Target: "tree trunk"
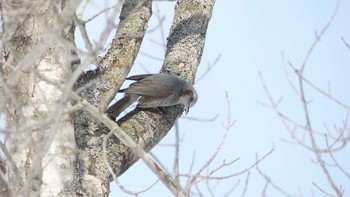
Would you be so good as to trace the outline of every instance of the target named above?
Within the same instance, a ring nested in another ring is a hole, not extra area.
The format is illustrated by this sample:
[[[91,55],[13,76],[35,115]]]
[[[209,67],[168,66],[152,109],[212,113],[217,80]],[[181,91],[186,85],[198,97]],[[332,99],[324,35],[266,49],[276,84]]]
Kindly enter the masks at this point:
[[[40,0],[34,1],[16,1],[2,1],[3,21],[3,55],[2,77],[3,85],[2,92],[6,99],[6,127],[9,131],[6,137],[6,145],[10,155],[7,164],[7,173],[11,195],[28,196],[56,196],[63,188],[67,181],[72,179],[74,167],[73,163],[75,155],[74,125],[70,117],[65,111],[69,105],[68,99],[69,91],[64,91],[63,87],[67,87],[67,80],[71,74],[70,61],[74,44],[73,34],[74,28],[71,19],[79,2],[73,1],[64,7],[64,2]]]
[[[110,48],[98,66],[97,70],[83,73],[84,66],[89,65],[94,61],[94,57],[72,67],[72,62],[77,62],[74,40],[74,30],[73,15],[80,1],[51,1],[41,0],[31,1],[8,0],[2,2],[3,32],[2,36],[3,50],[0,86],[6,105],[2,107],[6,115],[6,145],[8,152],[6,156],[6,181],[2,175],[6,190],[2,195],[11,196],[107,196],[110,192],[109,187],[112,177],[104,159],[106,155],[109,165],[118,177],[139,159],[128,147],[115,137],[109,137],[106,144],[107,154],[103,150],[103,143],[110,130],[95,118],[104,116],[104,111],[125,79],[131,68],[141,45],[151,13],[152,0],[128,0],[124,2],[120,16],[120,23]],[[174,74],[193,82],[199,65],[204,46],[207,27],[214,4],[214,0],[180,0],[175,9],[174,21],[168,39],[167,50],[162,72]],[[117,122],[128,135],[146,151],[151,150],[166,135],[182,112],[182,106],[166,107],[163,114],[155,110],[145,110],[135,109]],[[70,100],[74,90],[80,97],[98,109],[98,114],[93,114],[87,109],[81,109],[81,99]]]

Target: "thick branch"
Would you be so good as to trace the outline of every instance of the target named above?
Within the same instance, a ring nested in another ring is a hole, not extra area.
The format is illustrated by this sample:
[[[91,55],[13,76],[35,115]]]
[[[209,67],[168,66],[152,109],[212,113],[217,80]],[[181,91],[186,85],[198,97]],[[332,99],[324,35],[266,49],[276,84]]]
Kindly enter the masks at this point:
[[[127,21],[122,21],[117,33],[117,37],[113,41],[112,45],[104,59],[99,66],[99,74],[97,79],[93,86],[82,91],[80,95],[95,106],[99,106],[100,110],[103,111],[118,89],[128,72],[138,51],[138,47],[144,34],[139,32],[145,29],[149,16],[143,15],[140,12],[150,9],[150,1],[145,1],[142,5],[136,4],[128,4],[135,1],[125,1],[129,6],[142,6],[135,11],[124,4],[123,9],[129,9],[134,15],[125,15],[126,11],[121,13],[121,19]],[[204,46],[207,27],[215,1],[184,0],[179,2],[175,10],[175,17],[169,38],[168,48],[162,72],[170,72],[178,75],[190,81],[194,81],[195,73],[199,65]],[[100,125],[88,112],[82,110],[76,113],[76,134],[77,144],[80,150],[78,154],[76,170],[81,170],[86,169],[86,174],[81,177],[76,177],[75,184],[82,184],[78,187],[85,187],[84,182],[97,181],[95,185],[103,185],[107,187],[109,183],[112,179],[102,155],[102,149],[103,135],[109,134],[109,129]],[[137,108],[117,122],[127,134],[146,151],[151,150],[169,131],[183,111],[181,106],[174,107],[168,107],[163,109],[164,113],[160,114],[158,110],[150,109],[141,111]],[[138,160],[131,150],[113,136],[106,141],[108,163],[117,175],[119,176]],[[87,81],[80,80],[76,87],[81,87]],[[133,20],[140,21],[133,24]],[[94,161],[90,163],[84,161]]]
[[[194,81],[196,71],[199,65],[203,51],[208,23],[211,15],[214,4],[214,0],[183,0],[178,3],[175,9],[175,14],[170,34],[168,38],[167,51],[163,67],[161,72],[170,72],[179,75],[187,80]],[[122,129],[128,133],[137,142],[142,141],[143,148],[147,151],[151,150],[166,135],[182,112],[183,111],[181,106],[163,108],[164,113],[160,113],[159,111],[150,109],[141,111],[137,108],[118,121],[118,123]],[[136,160],[128,162],[121,170],[120,174],[129,168]]]
[[[120,16],[120,24],[108,52],[99,65],[98,70],[89,72],[80,77],[75,87],[80,96],[88,101],[94,106],[99,108],[100,112],[104,112],[105,108],[112,99],[124,80],[130,69],[138,52],[145,33],[148,21],[151,15],[151,0],[145,0],[141,1],[135,0],[129,0],[124,2]],[[103,159],[102,151],[104,135],[110,131],[105,127],[102,127],[100,122],[85,110],[78,110],[75,114],[76,118],[75,127],[75,133],[78,150],[76,162],[76,175],[73,182],[74,188],[69,185],[66,186],[67,190],[62,196],[75,194],[84,196],[99,195],[107,195],[109,192],[109,184],[111,180],[111,175]],[[115,164],[113,167],[117,173],[130,160],[128,151],[124,145],[120,145],[120,143],[115,137],[108,140],[107,145],[109,149],[108,157],[111,161],[110,162]]]

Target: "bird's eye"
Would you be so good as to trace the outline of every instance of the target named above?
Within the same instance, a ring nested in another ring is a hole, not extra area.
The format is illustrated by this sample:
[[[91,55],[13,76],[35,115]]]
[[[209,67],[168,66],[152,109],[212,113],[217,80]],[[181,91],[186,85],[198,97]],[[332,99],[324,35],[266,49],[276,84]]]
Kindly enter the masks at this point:
[[[191,102],[195,99],[193,97],[190,97],[190,102]]]

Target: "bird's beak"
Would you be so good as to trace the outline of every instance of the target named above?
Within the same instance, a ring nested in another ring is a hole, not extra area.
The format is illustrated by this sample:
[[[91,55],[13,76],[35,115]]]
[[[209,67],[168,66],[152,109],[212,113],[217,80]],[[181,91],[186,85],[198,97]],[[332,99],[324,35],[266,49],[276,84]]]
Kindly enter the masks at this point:
[[[187,115],[187,114],[189,111],[189,107],[187,106],[186,105],[184,110],[186,115]]]

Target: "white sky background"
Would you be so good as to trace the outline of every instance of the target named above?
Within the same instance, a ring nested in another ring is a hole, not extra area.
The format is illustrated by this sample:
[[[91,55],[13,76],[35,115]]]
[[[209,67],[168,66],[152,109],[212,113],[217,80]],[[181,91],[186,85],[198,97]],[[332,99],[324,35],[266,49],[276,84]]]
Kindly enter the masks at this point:
[[[259,104],[259,102],[269,103],[258,75],[259,70],[262,74],[274,100],[283,99],[280,104],[281,110],[290,117],[303,124],[305,123],[301,104],[289,85],[285,76],[281,55],[283,50],[285,60],[290,61],[296,68],[300,68],[307,52],[315,39],[315,31],[319,33],[330,18],[336,7],[336,1],[322,0],[297,1],[277,0],[256,1],[252,0],[217,0],[209,26],[204,53],[197,73],[197,77],[205,73],[209,63],[213,63],[217,56],[221,54],[219,62],[205,77],[195,85],[199,95],[199,100],[186,117],[209,119],[219,115],[214,121],[206,122],[194,121],[183,118],[179,119],[181,141],[180,154],[180,171],[188,174],[194,152],[195,156],[192,172],[196,172],[209,158],[220,142],[225,130],[222,126],[227,120],[227,109],[225,91],[229,94],[232,121],[236,121],[231,129],[219,154],[209,168],[214,169],[221,165],[224,160],[228,162],[240,158],[237,162],[221,170],[216,176],[223,176],[242,171],[255,162],[256,153],[261,157],[274,147],[274,152],[259,164],[261,170],[270,177],[272,181],[285,191],[294,196],[312,196],[323,196],[313,184],[314,182],[326,190],[331,191],[328,183],[319,166],[314,164],[315,158],[314,154],[298,145],[286,142],[282,139],[291,141],[291,137],[280,121],[274,111]],[[350,101],[349,83],[350,63],[350,50],[342,43],[341,36],[350,44],[349,17],[350,19],[350,0],[340,0],[337,14],[333,22],[310,57],[304,74],[318,86],[324,90],[328,89],[330,84],[332,95],[349,105]],[[340,127],[348,112],[313,90],[306,86],[305,91],[309,103],[312,127],[323,133],[327,127],[334,132],[334,125]],[[158,179],[140,160],[120,177],[119,181],[129,190],[138,191],[145,189]],[[246,173],[227,180],[209,182],[215,196],[223,196],[237,183],[239,184],[229,196],[241,196],[247,176]],[[175,149],[167,145],[174,143],[174,129],[151,151],[171,172]],[[155,16],[159,10],[160,15],[166,17],[163,26],[166,39],[171,25],[175,3],[169,2],[154,3],[153,15],[148,27],[152,29],[159,24]],[[162,46],[155,44],[152,40],[161,42],[161,31],[157,30],[147,34],[142,45],[141,52],[163,60],[165,51]],[[158,72],[162,65],[162,61],[152,59],[140,53],[130,74],[153,73]],[[266,183],[253,167],[250,175],[246,196],[260,196]],[[88,32],[91,40],[98,42],[101,32],[105,27],[106,16],[102,15],[88,24]],[[344,196],[350,196],[350,180],[338,171],[330,168],[333,178],[345,191]],[[155,186],[139,196],[171,196],[170,192],[159,181]],[[339,163],[350,172],[350,149],[348,145],[343,151],[335,153]],[[85,19],[97,13],[104,5],[105,1],[95,1],[103,5],[90,5],[84,14]],[[127,196],[113,182],[111,196]],[[271,196],[282,196],[282,194],[271,186],[268,186],[266,193]],[[200,188],[204,196],[209,196],[206,184],[202,183]],[[84,45],[77,30],[77,45],[84,49]],[[296,78],[291,69],[288,69],[291,79],[296,83]]]
[[[315,158],[314,154],[298,145],[286,142],[282,139],[291,141],[291,137],[278,118],[274,111],[259,104],[259,102],[269,103],[257,71],[261,72],[270,91],[275,100],[283,98],[280,107],[285,114],[305,125],[301,103],[287,82],[282,61],[282,50],[286,61],[290,61],[296,68],[300,68],[307,52],[315,39],[315,32],[319,33],[329,20],[336,7],[336,1],[321,0],[297,1],[282,1],[278,0],[258,1],[249,0],[233,1],[220,0],[216,2],[208,30],[205,48],[200,67],[198,68],[197,77],[205,73],[209,63],[213,62],[221,53],[221,58],[215,67],[199,82],[195,86],[199,94],[199,100],[186,116],[203,119],[209,119],[219,115],[215,121],[203,122],[184,119],[179,120],[181,138],[180,159],[180,171],[188,174],[194,152],[195,160],[192,172],[196,172],[209,158],[219,144],[224,132],[222,124],[227,121],[227,107],[224,92],[228,92],[232,114],[232,121],[236,121],[228,135],[220,153],[209,168],[214,169],[221,165],[224,160],[228,162],[238,158],[237,162],[221,170],[216,176],[229,175],[243,170],[255,162],[256,154],[262,156],[275,147],[274,152],[259,164],[261,170],[270,177],[272,181],[285,191],[294,196],[310,196],[313,192],[317,196],[322,195],[312,183],[315,183],[326,190],[331,191],[328,183],[319,166],[314,164]],[[350,30],[348,24],[350,16],[350,1],[340,0],[336,17],[310,57],[305,72],[306,77],[327,92],[330,83],[332,95],[347,104],[350,104],[350,94],[348,90],[350,67],[350,52],[341,40],[341,36],[350,43]],[[348,112],[306,86],[305,91],[309,103],[312,127],[323,133],[327,127],[334,132],[334,125],[340,126]],[[157,180],[153,174],[140,160],[119,178],[120,182],[129,190],[138,191],[145,189]],[[242,194],[247,175],[246,174],[218,182],[214,181],[210,183],[215,196],[224,196],[238,181],[238,186],[229,196],[238,196]],[[174,148],[165,145],[174,144],[174,129],[152,151],[171,172],[174,158]],[[167,2],[154,3],[153,15],[148,27],[152,29],[159,24],[155,16],[159,10],[159,15],[166,17],[163,26],[166,39],[172,20],[175,3]],[[164,58],[164,48],[152,41],[162,42],[160,29],[146,35],[141,49],[142,53],[162,59]],[[130,74],[139,74],[147,72],[158,72],[162,65],[162,61],[152,59],[140,53]],[[260,196],[266,183],[253,167],[249,180],[246,196]],[[97,43],[106,18],[102,16],[88,25],[89,34]],[[350,195],[350,180],[337,170],[331,170],[334,179],[345,191],[345,196]],[[170,192],[159,181],[154,187],[139,196],[171,196]],[[350,162],[349,155],[350,148],[348,146],[342,151],[335,154],[340,164],[349,171]],[[127,196],[113,182],[111,196]],[[268,185],[266,193],[272,196],[282,196],[280,192]],[[200,184],[203,196],[209,196],[206,184]],[[96,12],[97,9],[88,9],[84,16],[86,18]],[[292,70],[288,68],[289,74],[295,83],[296,78]],[[78,46],[83,46],[82,42],[78,41]]]

